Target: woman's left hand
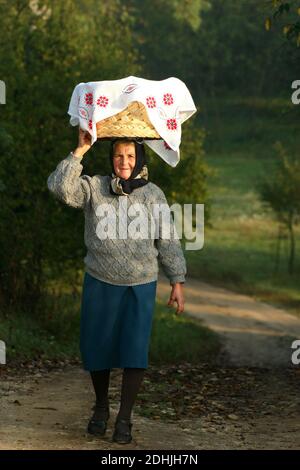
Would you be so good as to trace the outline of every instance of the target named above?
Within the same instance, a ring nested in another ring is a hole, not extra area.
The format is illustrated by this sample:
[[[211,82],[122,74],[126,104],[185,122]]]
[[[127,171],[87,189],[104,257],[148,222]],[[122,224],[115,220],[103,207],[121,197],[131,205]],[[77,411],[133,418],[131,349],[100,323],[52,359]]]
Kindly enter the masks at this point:
[[[183,284],[182,284],[178,282],[173,285],[172,284],[172,289],[169,300],[167,306],[172,307],[175,301],[177,302],[177,307],[176,314],[182,313],[184,310],[184,299],[183,288]]]

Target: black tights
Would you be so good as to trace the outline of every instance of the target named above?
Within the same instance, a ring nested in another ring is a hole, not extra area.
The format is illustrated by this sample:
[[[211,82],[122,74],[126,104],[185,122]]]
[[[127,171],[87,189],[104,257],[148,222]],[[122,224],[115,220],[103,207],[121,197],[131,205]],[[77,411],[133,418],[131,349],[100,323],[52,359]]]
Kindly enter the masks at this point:
[[[123,372],[122,381],[121,400],[119,412],[117,418],[130,419],[134,403],[144,376],[145,368],[124,368]],[[90,373],[94,388],[96,397],[96,407],[97,419],[102,419],[106,416],[107,412],[106,410],[109,406],[108,394],[110,377],[110,369],[103,369],[105,370],[91,371]]]

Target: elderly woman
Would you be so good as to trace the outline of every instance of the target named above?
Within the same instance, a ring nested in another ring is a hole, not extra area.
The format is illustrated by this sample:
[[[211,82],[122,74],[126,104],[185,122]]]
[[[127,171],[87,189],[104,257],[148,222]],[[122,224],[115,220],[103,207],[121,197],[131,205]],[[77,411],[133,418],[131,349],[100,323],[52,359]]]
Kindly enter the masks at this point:
[[[110,160],[112,171],[111,175],[80,176],[83,168],[81,161],[84,155],[91,148],[91,136],[80,128],[77,148],[58,164],[57,168],[48,178],[47,183],[50,190],[58,198],[67,205],[84,210],[85,220],[85,231],[84,236],[87,252],[84,259],[85,267],[81,306],[80,335],[80,348],[84,370],[89,371],[96,396],[96,400],[87,430],[91,434],[104,435],[109,417],[109,403],[108,394],[111,368],[123,368],[120,408],[115,423],[113,441],[126,444],[132,440],[131,430],[132,426],[131,414],[145,371],[148,366],[148,350],[155,302],[159,260],[172,288],[168,305],[172,306],[177,302],[177,314],[184,311],[183,285],[185,281],[186,265],[180,242],[173,234],[173,219],[169,216],[170,237],[163,236],[160,223],[157,237],[116,237],[111,230],[113,225],[119,226],[119,202],[126,199],[127,205],[125,224],[127,230],[132,214],[129,210],[132,204],[139,203],[150,213],[153,204],[168,204],[162,189],[149,181],[144,146],[135,139],[127,140],[115,140],[111,142]],[[116,216],[109,219],[108,236],[103,236],[100,223],[103,207],[114,209]]]

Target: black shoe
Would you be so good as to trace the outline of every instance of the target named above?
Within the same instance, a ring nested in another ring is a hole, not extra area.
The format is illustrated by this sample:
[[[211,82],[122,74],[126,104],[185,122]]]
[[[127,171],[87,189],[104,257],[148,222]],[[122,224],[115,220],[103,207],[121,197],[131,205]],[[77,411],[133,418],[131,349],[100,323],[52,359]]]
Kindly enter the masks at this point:
[[[90,434],[103,436],[105,434],[107,427],[107,422],[110,416],[109,408],[107,408],[106,407],[104,415],[106,417],[102,419],[98,419],[97,416],[99,412],[99,408],[95,405],[93,409],[94,409],[94,413],[90,420],[88,424],[87,431]]]
[[[130,420],[124,419],[118,419],[118,417],[115,423],[115,427],[113,435],[113,441],[119,443],[127,443],[131,442],[132,438],[131,432],[132,424]]]

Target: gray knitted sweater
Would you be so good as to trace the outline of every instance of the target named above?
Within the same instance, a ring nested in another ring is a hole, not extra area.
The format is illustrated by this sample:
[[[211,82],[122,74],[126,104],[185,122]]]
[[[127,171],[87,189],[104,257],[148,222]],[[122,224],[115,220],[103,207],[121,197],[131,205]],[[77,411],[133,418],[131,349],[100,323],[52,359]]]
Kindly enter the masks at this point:
[[[127,199],[127,210],[126,219],[119,217],[123,221],[127,219],[126,225],[131,222],[128,210],[131,205],[137,203],[143,204],[150,211],[153,203],[168,204],[163,191],[156,185],[149,181],[146,185],[136,188],[127,196],[112,195],[109,190],[111,176],[96,176],[81,175],[83,167],[81,163],[82,158],[74,157],[71,152],[66,158],[61,161],[47,179],[47,184],[50,191],[60,200],[71,207],[83,209],[85,218],[84,240],[87,249],[87,253],[84,259],[85,271],[99,280],[116,285],[135,285],[152,282],[157,279],[160,263],[171,285],[177,282],[185,282],[186,268],[186,262],[182,249],[180,239],[175,238],[172,229],[168,238],[163,237],[159,226],[157,238],[149,237],[136,239],[127,237],[126,239],[109,237],[105,239],[98,236],[97,225],[99,221],[99,205],[106,204],[114,206],[118,228],[119,216],[118,198]],[[173,218],[169,217],[170,225],[173,228]]]

